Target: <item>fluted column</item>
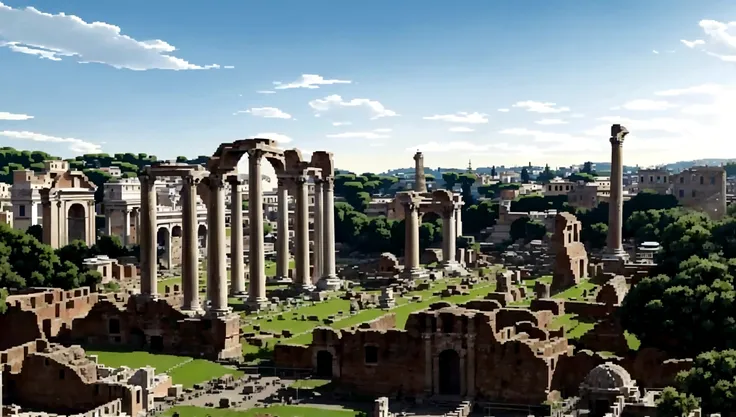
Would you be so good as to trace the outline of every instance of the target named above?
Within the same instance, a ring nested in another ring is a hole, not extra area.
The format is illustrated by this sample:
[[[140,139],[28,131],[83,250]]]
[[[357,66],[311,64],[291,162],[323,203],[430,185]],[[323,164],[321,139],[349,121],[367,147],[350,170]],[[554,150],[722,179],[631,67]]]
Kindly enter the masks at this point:
[[[248,303],[251,309],[257,310],[264,306],[267,302],[265,286],[266,282],[265,273],[263,217],[263,205],[261,164],[264,152],[258,149],[249,150],[249,267],[250,277]]]
[[[623,259],[627,257],[622,245],[623,209],[623,169],[622,148],[624,139],[628,132],[625,128],[620,125],[613,125],[611,129],[611,135],[610,140],[611,146],[611,181],[609,211],[609,226],[608,230],[606,254],[610,257]]]
[[[323,226],[323,234],[322,238],[323,242],[322,264],[323,270],[323,279],[332,281],[337,280],[335,261],[335,231],[334,208],[334,177],[327,177],[322,179],[323,193],[323,216],[322,220]]]
[[[295,258],[296,266],[296,278],[294,283],[296,287],[311,287],[311,281],[309,271],[309,227],[308,194],[307,177],[300,175],[294,178],[296,202],[295,233],[296,242],[295,249],[296,254]]]
[[[208,185],[211,203],[208,213],[208,228],[211,232],[208,244],[211,248],[209,252],[208,264],[210,265],[208,269],[208,283],[210,303],[210,311],[215,314],[221,314],[227,312],[227,270],[225,246],[226,245],[225,202],[224,182],[221,175],[211,174],[208,178]]]
[[[157,252],[156,219],[157,199],[155,187],[155,177],[147,173],[139,174],[141,189],[141,227],[141,241],[140,245],[141,265],[141,293],[146,295],[155,296],[157,293]]]
[[[314,216],[313,227],[314,234],[313,255],[313,264],[312,283],[317,283],[322,276],[323,270],[322,264],[323,262],[323,237],[324,231],[322,226],[324,214],[323,211],[323,197],[322,182],[320,178],[315,178],[314,195],[314,205],[313,212]]]
[[[290,257],[289,248],[289,223],[288,225],[289,211],[288,196],[287,179],[278,177],[277,193],[278,203],[277,210],[277,226],[278,230],[277,237],[277,249],[276,278],[282,281],[288,279],[289,261]]]
[[[404,270],[405,275],[410,275],[419,271],[420,267],[419,244],[419,204],[412,200],[403,203],[405,215],[405,250],[404,261],[405,265]]]
[[[228,178],[231,188],[231,241],[230,245],[231,261],[231,266],[230,271],[231,279],[230,292],[231,296],[240,296],[245,294],[244,262],[243,261],[243,224],[242,203],[243,199],[242,190],[242,183],[237,176],[231,176]]]
[[[443,250],[443,263],[447,265],[455,264],[456,258],[456,243],[457,237],[456,230],[455,207],[454,206],[447,207],[442,210],[442,222],[443,244],[442,246]]]
[[[199,293],[198,230],[198,226],[196,210],[197,201],[196,186],[197,180],[191,176],[185,176],[181,192],[182,192],[182,276],[183,280],[182,284],[183,288],[183,310],[194,311],[200,310]]]

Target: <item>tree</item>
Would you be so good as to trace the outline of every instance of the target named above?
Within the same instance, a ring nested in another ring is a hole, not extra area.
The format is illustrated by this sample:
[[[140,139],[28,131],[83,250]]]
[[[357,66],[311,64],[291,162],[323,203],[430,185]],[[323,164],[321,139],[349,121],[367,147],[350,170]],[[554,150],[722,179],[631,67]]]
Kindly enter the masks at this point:
[[[460,175],[456,172],[443,172],[442,174],[442,178],[445,184],[445,188],[449,190],[453,190],[456,184],[458,183],[460,179]]]
[[[694,396],[678,392],[677,390],[672,387],[666,387],[661,393],[657,401],[657,417],[688,417],[692,411],[696,410],[699,406],[699,401]]]
[[[526,167],[522,168],[520,175],[522,183],[527,184],[531,181],[529,172]]]
[[[580,172],[581,173],[576,173],[572,174],[568,177],[568,181],[575,182],[582,181],[586,183],[594,182],[597,180],[596,179],[592,174]]]
[[[490,175],[491,175],[492,178],[495,178],[497,175],[496,168],[495,166],[496,165],[492,166]]]
[[[583,229],[581,232],[581,237],[582,241],[587,242],[592,248],[597,249],[601,249],[605,247],[608,233],[608,225],[604,223],[597,223],[592,225],[590,229]]]
[[[548,164],[546,164],[544,169],[537,177],[537,181],[544,183],[546,183],[552,180],[555,176],[555,175],[551,170]]]
[[[593,169],[593,163],[588,161],[589,162],[585,162],[581,170],[580,171],[581,173],[588,174],[592,176],[596,176],[597,175],[595,171]]]
[[[8,294],[7,290],[3,288],[0,288],[0,314],[2,314],[6,312],[7,308],[6,297],[7,299]]]
[[[532,220],[527,216],[523,216],[513,221],[510,226],[510,237],[512,241],[523,240],[527,242],[538,239],[544,238],[546,231],[546,227],[543,222],[536,220]]]
[[[43,241],[43,230],[41,225],[35,224],[37,225],[32,225],[27,228],[26,233],[34,237],[39,241]]]
[[[272,233],[273,229],[273,225],[269,222],[264,222],[263,224],[263,228],[264,236],[266,236]]]

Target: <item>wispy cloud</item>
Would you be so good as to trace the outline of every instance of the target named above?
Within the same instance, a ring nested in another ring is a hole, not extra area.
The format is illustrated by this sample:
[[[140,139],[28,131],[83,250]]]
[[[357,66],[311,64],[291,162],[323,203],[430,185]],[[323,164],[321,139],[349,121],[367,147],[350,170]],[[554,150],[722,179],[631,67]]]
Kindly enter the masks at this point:
[[[349,100],[345,100],[339,95],[331,95],[321,99],[316,99],[309,102],[309,106],[316,111],[318,115],[338,108],[365,108],[369,110],[371,114],[371,119],[377,119],[387,117],[394,117],[399,115],[395,111],[388,109],[381,103],[377,101],[365,98],[357,98]]]
[[[275,94],[276,92],[272,90],[260,90],[256,92],[259,94]]]
[[[292,119],[291,115],[277,108],[271,107],[263,107],[261,108],[253,108],[246,110],[239,111],[234,113],[234,115],[245,114],[250,114],[257,117],[269,118],[288,119]]]
[[[480,124],[488,123],[487,115],[481,113],[475,112],[471,113],[465,112],[458,112],[454,114],[436,115],[423,117],[426,120],[443,121],[453,123]]]
[[[66,138],[53,136],[27,131],[0,131],[0,135],[11,139],[24,140],[36,142],[55,143],[63,143],[68,144],[71,151],[82,154],[87,153],[101,153],[101,146],[98,144],[83,140],[74,138]]]
[[[370,131],[350,132],[346,132],[326,135],[329,138],[356,139],[385,139],[391,137],[386,133],[390,133],[393,129],[385,128],[381,128]]]
[[[465,133],[474,132],[475,130],[471,128],[463,126],[455,126],[457,127],[452,127],[447,130],[450,132],[461,133]]]
[[[543,119],[535,121],[535,124],[544,125],[560,125],[567,124],[568,122],[564,120],[560,119]]]
[[[723,22],[706,19],[699,22],[699,26],[707,37],[706,39],[699,39],[690,41],[686,40],[680,40],[687,47],[693,49],[698,49],[710,56],[715,57],[725,62],[736,62],[736,21],[730,22]]]
[[[0,120],[7,121],[22,121],[29,120],[34,118],[34,116],[32,116],[24,114],[17,114],[6,112],[0,112]]]
[[[173,55],[175,47],[160,39],[140,41],[123,34],[120,27],[104,22],[95,22],[89,23],[77,16],[63,13],[53,14],[45,13],[33,7],[13,8],[0,2],[0,38],[5,41],[0,43],[0,47],[6,47],[14,52],[31,55],[53,61],[60,61],[68,57],[82,63],[99,63],[117,68],[141,71],[154,69],[171,70],[199,70],[221,68],[218,64],[204,65],[194,64]]]
[[[332,122],[332,125],[337,127],[342,126],[347,126],[353,124],[350,122]]]
[[[326,79],[320,75],[312,74],[302,74],[300,78],[294,81],[286,83],[285,82],[277,81],[273,82],[274,88],[278,90],[287,89],[305,88],[308,89],[316,89],[323,85],[344,84],[349,84],[353,82],[349,80],[331,79]]]
[[[678,106],[673,104],[666,101],[661,100],[641,99],[636,99],[627,102],[620,106],[612,108],[612,110],[617,110],[624,109],[622,110],[641,111],[656,111],[665,110],[673,108]]]
[[[526,101],[521,101],[512,105],[512,107],[524,109],[527,111],[537,113],[548,114],[561,113],[570,111],[570,107],[559,107],[556,103],[552,102]]]

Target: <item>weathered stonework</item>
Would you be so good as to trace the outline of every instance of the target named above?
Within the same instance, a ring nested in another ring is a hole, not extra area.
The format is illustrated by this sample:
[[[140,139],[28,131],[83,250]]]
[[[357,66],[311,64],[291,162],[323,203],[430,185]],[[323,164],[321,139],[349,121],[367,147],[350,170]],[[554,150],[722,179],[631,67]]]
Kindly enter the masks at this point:
[[[588,256],[580,235],[582,228],[581,224],[574,215],[567,213],[558,213],[555,219],[555,231],[552,240],[555,253],[553,279],[551,287],[552,293],[557,293],[562,291],[579,283],[581,279],[586,276],[588,269]]]

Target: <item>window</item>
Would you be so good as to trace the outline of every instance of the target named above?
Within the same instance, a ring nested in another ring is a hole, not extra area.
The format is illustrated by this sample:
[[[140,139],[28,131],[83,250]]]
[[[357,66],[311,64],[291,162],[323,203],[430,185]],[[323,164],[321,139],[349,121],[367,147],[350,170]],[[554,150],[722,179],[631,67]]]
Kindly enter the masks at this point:
[[[692,190],[692,197],[695,198],[696,196],[696,190]]]
[[[26,206],[24,205],[19,205],[19,216],[21,217],[25,217],[26,215]]]
[[[140,403],[141,401],[141,392],[142,391],[138,390],[136,392],[136,403]]]
[[[684,182],[684,177],[680,177],[680,183],[683,184]]]
[[[679,190],[679,196],[680,198],[684,198],[684,190]]]
[[[94,395],[99,395],[100,389],[99,390],[99,385],[95,385]]]
[[[704,178],[702,175],[700,178],[700,184],[703,185],[704,183]]]
[[[376,346],[370,346],[370,345],[364,347],[365,364],[377,364],[378,362],[378,347]]]
[[[715,185],[716,183],[716,179],[713,175],[711,178],[710,176],[710,183],[711,185]]]
[[[119,334],[120,332],[120,323],[119,319],[115,318],[111,318],[109,321],[109,333],[112,334]]]
[[[640,182],[642,182],[643,184],[644,180],[644,176],[641,176],[640,178]]]

